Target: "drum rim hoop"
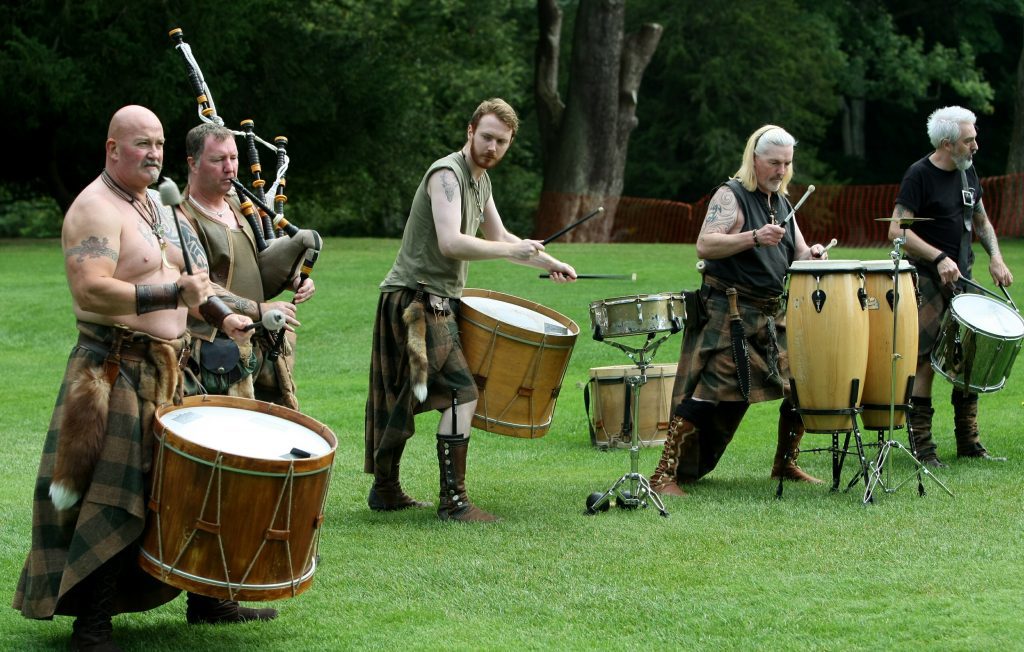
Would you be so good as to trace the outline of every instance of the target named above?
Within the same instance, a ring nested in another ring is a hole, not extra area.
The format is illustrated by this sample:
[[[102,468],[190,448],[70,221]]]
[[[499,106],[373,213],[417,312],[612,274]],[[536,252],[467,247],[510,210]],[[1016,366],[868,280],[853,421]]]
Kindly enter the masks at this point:
[[[469,297],[493,299],[531,310],[554,320],[569,330],[568,334],[545,333],[516,326],[486,313],[462,301],[459,310],[459,318],[470,321],[468,317],[464,317],[464,313],[468,311],[521,333],[528,333],[545,338],[565,338],[575,340],[579,333],[579,327],[574,320],[556,311],[536,302],[512,295],[480,288],[464,288],[462,295],[462,299]],[[477,326],[489,332],[493,329],[489,326],[483,326],[478,322],[470,322]]]

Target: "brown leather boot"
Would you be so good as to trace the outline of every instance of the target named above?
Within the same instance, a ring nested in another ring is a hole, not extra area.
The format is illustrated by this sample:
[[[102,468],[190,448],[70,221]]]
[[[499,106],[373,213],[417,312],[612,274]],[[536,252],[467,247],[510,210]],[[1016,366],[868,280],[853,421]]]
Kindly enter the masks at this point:
[[[74,620],[71,641],[71,651],[105,652],[120,652],[121,648],[112,641],[112,624],[113,604],[116,596],[117,578],[120,567],[120,558],[116,556],[95,571],[83,581],[80,590],[84,591],[82,603],[84,608]]]
[[[676,415],[672,417],[661,457],[654,472],[649,481],[653,491],[662,496],[685,496],[686,492],[679,487],[676,479],[680,461],[683,451],[684,445],[689,446],[693,439],[698,436],[698,431],[695,425],[681,416]]]
[[[799,415],[788,400],[784,400],[780,410],[777,447],[771,473],[771,479],[784,479],[821,485],[823,481],[804,472],[797,464],[797,459],[799,455],[799,446],[805,431]]]
[[[442,520],[452,520],[464,522],[495,522],[499,518],[477,507],[470,502],[465,486],[466,463],[469,439],[458,435],[447,435],[437,434],[437,450],[440,474],[440,494],[437,515]]]
[[[933,439],[931,429],[934,411],[930,398],[911,397],[911,409],[908,421],[908,436],[918,461],[925,465],[937,468],[945,468],[946,466],[939,458],[937,454],[937,447]]]
[[[992,456],[980,441],[977,421],[978,407],[978,394],[972,394],[965,395],[962,391],[954,388],[951,399],[954,410],[954,423],[958,457],[977,458],[1001,463],[1008,458]]]
[[[420,508],[431,507],[432,503],[417,500],[406,494],[400,486],[399,475],[400,462],[405,446],[405,441],[397,447],[392,449],[378,451],[374,457],[374,482],[370,490],[367,502],[371,510],[378,511],[394,511],[412,508]]]
[[[266,621],[275,619],[278,614],[277,610],[270,608],[252,608],[240,606],[238,602],[213,598],[189,592],[187,598],[186,620],[190,624],[216,624],[239,623],[251,621]]]

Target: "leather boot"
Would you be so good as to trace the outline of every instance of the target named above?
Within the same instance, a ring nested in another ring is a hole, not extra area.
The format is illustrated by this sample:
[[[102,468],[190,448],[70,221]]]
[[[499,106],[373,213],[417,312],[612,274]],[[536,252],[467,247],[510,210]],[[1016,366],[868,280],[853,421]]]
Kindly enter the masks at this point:
[[[440,493],[437,514],[440,519],[467,522],[495,522],[499,518],[477,507],[470,502],[465,485],[466,464],[469,439],[459,435],[447,435],[437,434],[437,450],[440,474]]]
[[[376,453],[374,463],[374,482],[370,490],[367,502],[371,510],[378,511],[395,511],[410,508],[417,508],[432,507],[431,503],[417,500],[406,494],[400,486],[399,475],[400,460],[405,448],[405,441],[397,447],[389,450],[381,450]]]
[[[821,485],[823,481],[804,472],[797,464],[797,459],[799,455],[799,446],[805,431],[802,421],[791,402],[784,400],[780,408],[777,436],[777,447],[771,472],[771,479],[784,479]]]
[[[693,423],[680,416],[674,415],[670,423],[662,454],[656,468],[649,481],[653,491],[662,496],[685,496],[686,494],[678,485],[676,478],[684,447],[689,448],[698,436],[698,429]]]
[[[931,428],[934,411],[930,398],[916,397],[911,397],[911,409],[908,422],[908,434],[912,448],[919,462],[925,465],[937,468],[945,468],[946,466],[939,458],[937,454],[937,448],[932,436]]]
[[[951,399],[954,410],[954,423],[958,457],[977,458],[989,461],[1004,462],[1007,458],[991,456],[980,440],[977,422],[978,406],[978,394],[965,394],[961,391],[954,388]]]
[[[117,579],[120,567],[120,557],[115,557],[101,566],[83,581],[83,609],[74,620],[71,641],[71,651],[106,652],[120,652],[121,648],[112,641],[112,616],[117,587]]]
[[[277,610],[272,608],[252,608],[240,606],[238,602],[213,598],[189,592],[187,596],[187,602],[186,619],[189,624],[216,624],[239,623],[251,621],[267,621],[275,619],[278,614]]]

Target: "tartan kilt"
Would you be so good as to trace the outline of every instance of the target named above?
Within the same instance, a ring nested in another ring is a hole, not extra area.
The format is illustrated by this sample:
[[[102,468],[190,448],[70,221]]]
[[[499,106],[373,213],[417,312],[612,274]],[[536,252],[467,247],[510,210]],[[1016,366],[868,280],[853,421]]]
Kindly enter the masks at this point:
[[[748,400],[750,404],[782,398],[789,394],[789,376],[784,309],[770,316],[738,294],[738,308],[743,325],[750,363],[750,386],[749,399],[744,399],[741,393],[732,352],[728,298],[725,293],[705,285],[700,292],[707,306],[708,322],[700,329],[685,329],[673,392],[673,405],[679,405],[687,397],[714,402]],[[775,318],[778,351],[777,374],[770,373],[768,360],[771,343],[769,328],[769,317]]]
[[[918,317],[919,342],[918,351],[918,364],[930,364],[930,354],[939,337],[943,318],[954,295],[952,288],[943,284],[923,268],[919,266],[922,271],[919,276],[918,283],[918,289],[920,293],[920,301]]]
[[[12,606],[28,618],[47,619],[56,614],[75,615],[80,611],[83,597],[76,594],[75,587],[104,563],[121,553],[126,559],[118,580],[114,612],[142,611],[158,606],[174,598],[180,592],[146,574],[135,561],[145,522],[148,476],[153,457],[153,402],[141,396],[137,388],[146,384],[152,388],[158,375],[157,367],[148,361],[122,360],[119,374],[111,389],[107,427],[101,455],[83,499],[71,509],[57,512],[48,494],[55,463],[65,397],[72,383],[86,367],[102,367],[105,356],[76,345],[71,353],[44,444],[39,470],[33,491],[33,516],[30,551],[19,579]],[[112,328],[79,322],[79,330],[100,342],[109,342]],[[170,343],[180,352],[180,341]]]
[[[415,298],[416,291],[406,289],[381,293],[374,328],[364,435],[364,472],[374,473],[375,455],[379,450],[390,450],[402,444],[415,433],[415,415],[430,410],[444,410],[452,405],[452,389],[457,389],[460,403],[478,400],[478,390],[461,348],[456,317],[457,302],[452,300],[453,310],[448,315],[438,314],[426,307],[426,350],[428,361],[428,397],[421,403],[417,402],[412,392],[407,344],[407,328],[402,320],[402,313]]]

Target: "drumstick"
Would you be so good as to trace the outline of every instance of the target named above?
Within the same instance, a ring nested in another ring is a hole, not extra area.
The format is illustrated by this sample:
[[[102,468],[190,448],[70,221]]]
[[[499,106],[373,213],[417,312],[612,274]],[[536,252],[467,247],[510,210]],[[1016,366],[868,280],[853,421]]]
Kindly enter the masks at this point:
[[[546,246],[550,242],[563,235],[570,230],[578,226],[597,215],[603,213],[604,209],[603,207],[598,207],[582,218],[560,230],[542,241],[541,244]]]
[[[809,195],[815,191],[815,187],[813,184],[808,186],[804,194],[798,202],[783,221],[782,224],[783,226],[788,223],[809,196]]]
[[[625,280],[636,281],[637,274],[635,272],[630,274],[577,274],[576,279],[593,279],[616,280]],[[537,278],[545,279],[550,278],[552,274],[540,274]]]
[[[829,243],[824,249],[826,251],[830,250],[831,248],[835,246],[838,242],[836,238],[832,238]]]

